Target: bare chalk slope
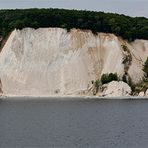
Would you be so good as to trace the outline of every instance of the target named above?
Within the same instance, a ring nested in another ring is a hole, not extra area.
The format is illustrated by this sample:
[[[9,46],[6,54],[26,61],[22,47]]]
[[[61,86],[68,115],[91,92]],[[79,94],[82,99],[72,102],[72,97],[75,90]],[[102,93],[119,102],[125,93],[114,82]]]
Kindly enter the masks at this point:
[[[86,90],[91,86],[92,80],[96,80],[100,78],[101,74],[106,73],[116,73],[122,78],[126,71],[132,79],[134,83],[138,83],[142,79],[143,75],[142,67],[148,55],[148,41],[142,40],[137,40],[132,43],[128,43],[112,34],[97,33],[99,35],[95,35],[88,31],[83,31],[74,29],[69,32],[63,29],[57,28],[43,28],[35,30],[30,28],[26,28],[22,30],[14,30],[11,34],[8,40],[2,50],[0,54],[0,77],[2,85],[2,90],[4,94],[9,95],[78,95],[81,91]],[[128,57],[130,58],[130,62],[126,62],[126,66],[123,61]],[[123,49],[122,45],[127,46],[127,51]]]

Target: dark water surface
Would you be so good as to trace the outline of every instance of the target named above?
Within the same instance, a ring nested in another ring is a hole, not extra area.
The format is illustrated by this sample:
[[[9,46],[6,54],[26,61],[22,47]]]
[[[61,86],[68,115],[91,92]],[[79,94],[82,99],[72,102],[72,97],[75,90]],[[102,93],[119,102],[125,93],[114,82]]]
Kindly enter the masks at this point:
[[[0,148],[8,148],[6,147],[14,148],[34,148],[38,147],[42,148],[51,147],[58,147],[71,148],[75,147],[108,148],[148,148],[148,101],[144,100],[104,100],[96,101],[98,100],[88,101],[57,101],[41,100],[43,101],[36,100],[16,101],[4,101],[0,102]]]

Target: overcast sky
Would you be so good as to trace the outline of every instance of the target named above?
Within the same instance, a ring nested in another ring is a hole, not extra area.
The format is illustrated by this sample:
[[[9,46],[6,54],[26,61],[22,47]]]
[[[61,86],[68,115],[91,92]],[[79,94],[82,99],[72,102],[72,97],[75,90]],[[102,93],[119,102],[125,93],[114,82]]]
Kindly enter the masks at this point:
[[[61,8],[74,9],[93,10],[97,11],[114,12],[124,14],[132,16],[143,16],[148,17],[148,0],[0,0],[0,9],[13,8],[36,8],[34,7],[43,8]]]

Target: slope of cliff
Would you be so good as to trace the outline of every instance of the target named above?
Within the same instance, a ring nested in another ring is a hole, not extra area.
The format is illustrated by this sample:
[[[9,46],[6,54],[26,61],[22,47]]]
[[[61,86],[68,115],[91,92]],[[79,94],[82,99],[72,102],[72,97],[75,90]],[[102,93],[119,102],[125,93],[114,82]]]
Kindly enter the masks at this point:
[[[92,82],[100,78],[103,73],[117,73],[121,79],[125,73],[130,77],[135,84],[141,81],[144,75],[143,70],[143,65],[148,55],[148,40],[137,40],[131,43],[129,43],[119,38],[112,34],[99,33],[95,35],[90,31],[83,31],[74,29],[68,32],[64,29],[56,28],[41,28],[36,30],[30,28],[26,28],[22,30],[14,30],[11,34],[2,50],[0,54],[0,77],[2,85],[2,90],[4,94],[9,95],[79,95],[83,91],[85,91],[91,86]],[[126,51],[123,47],[123,44],[126,48]]]

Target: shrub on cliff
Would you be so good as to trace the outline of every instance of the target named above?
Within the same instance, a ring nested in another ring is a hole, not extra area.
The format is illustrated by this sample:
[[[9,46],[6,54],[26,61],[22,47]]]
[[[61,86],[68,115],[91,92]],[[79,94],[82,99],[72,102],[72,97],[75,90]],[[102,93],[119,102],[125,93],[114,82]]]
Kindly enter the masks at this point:
[[[118,78],[117,73],[113,74],[114,73],[111,73],[107,74],[103,74],[101,77],[101,83],[104,84],[108,83],[112,81],[118,81]]]
[[[145,76],[147,80],[148,78],[148,57],[146,61],[147,62],[145,62],[143,71],[145,72]]]

